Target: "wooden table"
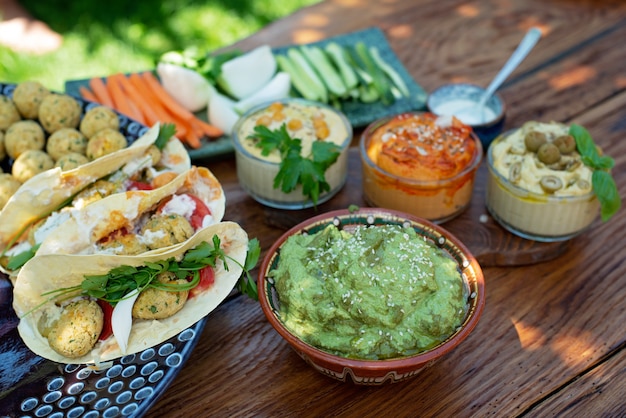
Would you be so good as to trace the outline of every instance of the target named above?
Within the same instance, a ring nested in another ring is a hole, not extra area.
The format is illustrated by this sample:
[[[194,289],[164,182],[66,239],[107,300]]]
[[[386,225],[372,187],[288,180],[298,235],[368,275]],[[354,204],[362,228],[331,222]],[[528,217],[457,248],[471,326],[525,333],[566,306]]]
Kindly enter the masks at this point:
[[[267,322],[257,302],[236,294],[210,314],[200,342],[174,382],[146,415],[150,417],[177,416],[253,416],[257,417],[360,416],[428,416],[451,417],[480,416],[626,416],[626,217],[623,209],[608,223],[595,222],[590,230],[563,246],[546,261],[532,260],[526,265],[508,266],[506,257],[498,258],[497,250],[503,243],[527,252],[535,243],[520,244],[488,218],[486,223],[479,220],[486,212],[483,201],[485,168],[483,163],[471,208],[461,217],[443,225],[461,237],[486,234],[477,251],[482,252],[487,294],[486,308],[476,329],[454,352],[413,379],[380,387],[362,387],[329,379],[305,364]],[[539,26],[545,36],[500,90],[508,108],[506,128],[516,127],[529,120],[572,122],[584,125],[606,152],[617,160],[614,172],[621,196],[626,196],[626,2],[602,0],[507,0],[392,0],[386,1],[330,0],[302,10],[267,27],[236,45],[245,50],[265,43],[274,46],[313,41],[377,25],[414,78],[429,92],[443,83],[461,80],[487,86],[531,25]],[[226,219],[238,222],[267,250],[286,226],[311,213],[271,211],[255,202],[238,186],[233,157],[205,163],[222,182],[227,197]],[[352,149],[349,183],[336,198],[318,208],[322,211],[347,207],[347,202],[361,204],[359,155]],[[494,242],[484,228],[501,235]]]

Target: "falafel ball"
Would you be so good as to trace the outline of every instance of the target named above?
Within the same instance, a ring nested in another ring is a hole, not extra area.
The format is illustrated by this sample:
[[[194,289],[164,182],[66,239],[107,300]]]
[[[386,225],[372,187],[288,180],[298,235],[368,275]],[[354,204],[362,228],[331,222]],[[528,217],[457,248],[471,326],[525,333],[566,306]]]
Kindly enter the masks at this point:
[[[13,100],[19,112],[23,118],[30,119],[37,119],[39,115],[39,108],[44,98],[51,93],[50,91],[39,82],[35,81],[25,81],[17,85],[13,93]]]
[[[104,253],[118,255],[137,255],[148,251],[149,249],[135,234],[124,234],[109,240],[99,245],[99,247]]]
[[[77,128],[81,119],[82,108],[79,102],[74,98],[66,94],[52,93],[44,97],[39,108],[39,120],[43,127],[48,133],[52,133],[62,128]]]
[[[59,159],[57,159],[55,163],[55,167],[59,167],[62,171],[66,171],[74,169],[80,166],[89,162],[88,158],[85,155],[73,152],[61,156]]]
[[[106,128],[110,128],[115,130],[119,130],[120,124],[118,116],[113,110],[105,106],[98,106],[90,109],[86,112],[81,121],[79,128],[82,133],[88,138],[92,137],[96,133],[101,130]]]
[[[64,155],[70,153],[74,153],[85,154],[88,140],[81,132],[74,128],[63,128],[54,132],[48,139],[46,146],[46,150],[51,157],[55,160],[57,160]]]
[[[0,161],[1,161],[6,157],[5,140],[5,135],[3,131],[0,131]]]
[[[105,128],[97,132],[89,139],[87,144],[86,155],[90,160],[94,160],[98,158],[116,151],[123,149],[127,146],[127,139],[117,130],[109,128]]]
[[[13,176],[19,181],[23,183],[38,174],[54,167],[54,161],[46,152],[39,150],[27,150],[18,157],[13,163],[12,172]]]
[[[8,97],[0,94],[0,130],[5,131],[14,123],[21,120],[21,117],[18,110],[13,101]]]
[[[16,159],[24,152],[30,150],[42,150],[45,145],[45,134],[42,128],[37,122],[30,120],[20,120],[9,127],[5,134],[4,143],[6,152],[11,158]]]
[[[0,173],[0,210],[4,207],[13,194],[15,194],[21,185],[21,183],[10,174],[6,173]]]
[[[99,200],[114,193],[117,189],[117,185],[113,182],[104,179],[100,179],[77,194],[72,202],[75,207],[80,208]]]
[[[102,310],[96,301],[88,299],[81,299],[65,306],[59,318],[50,328],[47,338],[51,348],[61,355],[71,358],[77,358],[87,354],[95,345],[102,331],[104,322],[104,315]]]
[[[141,234],[147,246],[152,250],[162,248],[180,243],[190,238],[194,233],[194,229],[186,218],[178,214],[170,213],[172,214],[159,214],[151,217],[141,229]]]
[[[189,291],[173,291],[160,289],[149,287],[141,292],[133,305],[132,314],[134,318],[151,320],[154,319],[162,319],[170,317],[180,311],[183,307],[188,298]],[[158,275],[157,279],[159,283],[166,284],[183,284],[188,282],[183,279],[177,279],[174,273],[167,271]]]

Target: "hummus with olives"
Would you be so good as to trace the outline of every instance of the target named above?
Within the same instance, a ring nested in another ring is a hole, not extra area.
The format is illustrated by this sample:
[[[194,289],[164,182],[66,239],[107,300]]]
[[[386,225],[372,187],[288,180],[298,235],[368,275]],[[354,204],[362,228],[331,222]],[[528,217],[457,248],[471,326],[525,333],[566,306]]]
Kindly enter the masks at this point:
[[[516,186],[528,191],[539,194],[550,194],[556,196],[577,196],[589,194],[591,190],[591,182],[592,170],[582,163],[580,154],[576,150],[575,145],[571,148],[562,148],[564,152],[558,151],[558,146],[554,144],[557,139],[569,137],[574,141],[568,134],[569,126],[555,122],[549,123],[528,122],[519,129],[493,144],[491,154],[494,169]],[[541,150],[546,151],[551,143],[557,150],[555,155],[541,154]],[[526,142],[530,145],[531,149],[527,147]],[[535,144],[529,143],[535,140]]]
[[[290,236],[280,249],[280,258],[275,268],[268,275],[274,279],[280,303],[279,314],[286,327],[306,342],[325,351],[348,358],[369,359],[386,359],[415,354],[435,347],[452,335],[463,322],[467,312],[468,287],[461,275],[456,262],[418,235],[413,228],[391,225],[373,227],[359,226],[351,233],[331,225],[316,233]]]
[[[576,148],[575,140],[569,134],[569,127],[558,122],[541,123],[532,121],[525,123],[521,128],[497,138],[492,144],[488,153],[489,175],[487,189],[487,207],[496,220],[512,232],[527,238],[543,241],[552,241],[568,239],[580,232],[593,222],[598,213],[599,203],[592,190],[592,170],[581,162],[581,157]]]
[[[312,144],[316,141],[326,141],[334,143],[342,149],[338,160],[324,173],[331,190],[319,196],[318,204],[327,200],[339,191],[346,181],[348,148],[352,138],[351,125],[342,114],[328,106],[296,99],[275,102],[242,118],[235,127],[233,138],[236,154],[238,179],[243,188],[255,199],[269,206],[281,208],[299,208],[310,207],[314,204],[305,197],[300,186],[290,193],[284,193],[278,188],[274,188],[274,180],[278,172],[281,159],[279,151],[275,149],[267,155],[262,155],[262,149],[256,146],[258,139],[250,138],[256,126],[263,125],[272,130],[278,130],[284,123],[291,138],[301,139],[301,156],[310,156]]]
[[[482,158],[482,147],[470,128],[452,116],[437,116],[431,113],[404,113],[377,124],[370,125],[362,137],[361,154],[363,161],[364,191],[365,199],[372,205],[408,212],[435,222],[443,222],[461,213],[468,206],[473,190],[475,172]]]

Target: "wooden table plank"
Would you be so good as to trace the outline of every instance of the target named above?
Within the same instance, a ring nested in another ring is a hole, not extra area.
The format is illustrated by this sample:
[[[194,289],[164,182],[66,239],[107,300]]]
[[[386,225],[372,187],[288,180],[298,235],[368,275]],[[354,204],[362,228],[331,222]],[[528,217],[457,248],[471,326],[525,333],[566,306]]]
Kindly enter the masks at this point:
[[[571,242],[555,260],[522,267],[485,267],[487,304],[475,332],[448,356],[410,381],[375,388],[339,383],[316,372],[302,361],[267,323],[258,304],[242,296],[233,297],[210,315],[198,346],[176,380],[146,416],[188,415],[277,417],[298,416],[521,416],[545,416],[559,413],[571,416],[626,415],[624,365],[626,338],[626,218],[623,208],[609,223],[595,222],[591,229]],[[391,45],[414,76],[428,90],[457,76],[486,85],[530,24],[539,24],[550,31],[502,91],[511,108],[508,122],[514,127],[529,119],[560,120],[586,125],[598,143],[617,161],[613,171],[621,195],[626,196],[626,46],[626,3],[614,1],[543,2],[539,0],[506,2],[490,1],[395,1],[367,7],[356,1],[327,1],[301,11],[260,31],[238,46],[254,46],[265,43],[277,46],[293,42],[305,42],[377,24],[386,32]],[[283,231],[268,219],[268,210],[251,199],[237,184],[233,158],[206,163],[223,183],[227,200],[226,218],[240,223],[250,236],[258,237],[265,251]],[[338,199],[358,193],[360,179],[352,176]],[[468,53],[477,40],[489,45],[484,56]],[[479,203],[470,207],[470,219],[475,222],[484,209]],[[443,227],[461,230],[468,226],[452,221]],[[319,209],[330,209],[335,198]],[[350,168],[358,172],[358,163]]]

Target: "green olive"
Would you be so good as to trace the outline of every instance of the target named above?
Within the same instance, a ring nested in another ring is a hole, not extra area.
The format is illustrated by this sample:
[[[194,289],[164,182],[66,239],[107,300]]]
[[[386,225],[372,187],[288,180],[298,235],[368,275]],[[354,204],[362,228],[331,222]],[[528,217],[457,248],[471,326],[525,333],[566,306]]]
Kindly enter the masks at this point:
[[[552,175],[546,175],[541,178],[540,184],[544,191],[548,193],[552,193],[562,188],[563,184],[560,178]]]
[[[578,187],[581,189],[588,189],[592,186],[590,184],[587,180],[581,179],[580,178],[577,182]]]
[[[557,147],[562,154],[569,154],[576,150],[576,143],[574,138],[570,135],[563,135],[556,138],[553,142]]]
[[[532,152],[537,152],[541,145],[545,144],[548,141],[544,133],[536,131],[531,131],[525,135],[524,140],[527,149]]]
[[[582,165],[582,161],[580,159],[576,158],[577,159],[572,159],[568,161],[565,167],[566,170],[570,172],[574,172],[575,171]]]
[[[552,143],[546,143],[541,145],[537,151],[538,160],[547,165],[553,164],[559,161],[561,157],[561,154],[557,146]]]
[[[509,180],[513,183],[517,183],[521,178],[521,171],[522,167],[521,162],[516,162],[510,167],[509,172]]]

